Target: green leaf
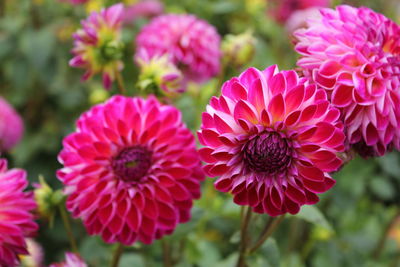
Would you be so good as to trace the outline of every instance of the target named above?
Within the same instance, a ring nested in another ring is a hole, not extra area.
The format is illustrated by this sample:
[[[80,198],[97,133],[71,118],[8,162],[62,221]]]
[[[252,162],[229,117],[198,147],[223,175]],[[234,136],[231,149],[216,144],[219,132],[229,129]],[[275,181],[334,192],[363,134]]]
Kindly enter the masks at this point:
[[[263,255],[263,258],[268,262],[270,266],[280,266],[280,253],[276,240],[273,238],[269,238],[262,246],[259,251],[261,252],[260,255]],[[264,265],[259,265],[262,266],[266,266]]]
[[[171,237],[167,237],[175,240],[178,239],[184,238],[188,234],[194,230],[199,223],[204,213],[202,209],[195,207],[192,210],[192,217],[190,221],[186,223],[182,224],[179,224]]]
[[[140,267],[145,266],[145,265],[141,256],[137,254],[133,253],[127,253],[123,255],[122,256],[119,265],[119,267],[133,267],[131,266]]]
[[[225,259],[219,262],[214,266],[216,267],[230,267],[235,266],[239,256],[237,252],[234,252]]]
[[[390,175],[397,178],[400,178],[400,162],[399,153],[394,152],[388,154],[383,157],[378,158],[377,160],[382,168],[384,172],[385,172]]]
[[[302,207],[300,212],[293,216],[299,218],[316,225],[322,227],[331,232],[335,232],[334,231],[332,227],[325,217],[321,212],[316,206],[307,205]]]
[[[386,200],[390,199],[394,197],[396,193],[395,188],[391,182],[389,181],[388,177],[382,176],[377,176],[372,179],[369,185],[370,189],[375,195],[384,200]]]

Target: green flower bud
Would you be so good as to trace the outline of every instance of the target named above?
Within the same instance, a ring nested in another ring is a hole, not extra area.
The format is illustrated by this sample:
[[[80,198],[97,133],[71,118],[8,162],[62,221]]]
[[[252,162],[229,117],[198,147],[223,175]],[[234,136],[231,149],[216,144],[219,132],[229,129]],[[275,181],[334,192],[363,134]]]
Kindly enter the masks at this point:
[[[230,34],[226,35],[222,43],[223,59],[225,65],[231,66],[235,68],[239,68],[251,61],[254,55],[255,51],[255,46],[256,40],[253,35],[251,31],[247,31],[238,35],[234,35]]]

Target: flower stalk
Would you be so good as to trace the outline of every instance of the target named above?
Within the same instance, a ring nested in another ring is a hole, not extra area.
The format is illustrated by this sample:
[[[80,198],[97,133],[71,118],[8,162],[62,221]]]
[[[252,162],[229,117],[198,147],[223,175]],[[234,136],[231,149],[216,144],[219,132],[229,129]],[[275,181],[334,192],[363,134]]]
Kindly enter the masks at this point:
[[[268,221],[259,238],[256,242],[254,246],[249,250],[249,253],[253,253],[259,249],[264,243],[272,234],[283,220],[285,216],[286,215],[281,215],[281,216],[273,218],[269,221]]]
[[[248,230],[248,226],[249,226],[252,214],[251,207],[247,207],[245,212],[244,210],[242,214],[241,233],[241,240],[239,253],[239,257],[237,263],[237,267],[247,267],[246,263],[247,249],[249,241]]]
[[[63,204],[61,204],[59,205],[59,209],[63,222],[64,226],[66,230],[67,236],[69,240],[71,248],[73,252],[78,253],[78,249],[76,244],[77,244],[73,235],[72,229],[67,213]]]
[[[113,259],[112,257],[111,265],[109,266],[114,267],[118,267],[121,256],[123,253],[124,247],[122,243],[118,243],[118,245],[116,249],[113,254]]]

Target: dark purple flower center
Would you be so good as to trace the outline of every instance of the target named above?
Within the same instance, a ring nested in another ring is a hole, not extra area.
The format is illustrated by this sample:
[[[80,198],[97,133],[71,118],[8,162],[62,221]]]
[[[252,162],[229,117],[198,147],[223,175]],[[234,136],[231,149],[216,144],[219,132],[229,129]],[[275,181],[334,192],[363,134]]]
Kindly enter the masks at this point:
[[[122,149],[117,156],[112,159],[111,165],[114,172],[116,176],[125,181],[130,182],[139,182],[147,173],[152,163],[152,153],[143,146],[134,146]]]
[[[255,172],[260,173],[269,174],[273,174],[285,171],[291,162],[292,154],[292,149],[289,141],[285,138],[281,137],[278,133],[270,132],[265,132],[250,140],[246,143],[243,149],[243,155],[245,163],[248,169]]]

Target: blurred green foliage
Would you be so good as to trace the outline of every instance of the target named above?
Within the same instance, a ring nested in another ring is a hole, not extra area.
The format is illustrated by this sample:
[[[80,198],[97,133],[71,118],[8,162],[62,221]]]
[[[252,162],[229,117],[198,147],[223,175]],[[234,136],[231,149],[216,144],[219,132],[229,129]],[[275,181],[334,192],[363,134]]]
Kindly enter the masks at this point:
[[[103,100],[109,94],[102,89],[98,76],[87,83],[80,82],[82,71],[68,67],[72,44],[71,33],[79,27],[79,21],[86,17],[85,8],[51,0],[14,1],[0,0],[0,93],[16,107],[24,119],[26,129],[23,141],[6,156],[11,160],[10,165],[25,168],[32,182],[36,182],[41,173],[52,187],[60,188],[61,184],[55,177],[55,170],[61,166],[56,160],[63,137],[74,130],[74,122],[81,113],[95,103]],[[297,216],[288,216],[279,228],[260,250],[249,258],[249,266],[294,266],[355,266],[394,266],[395,257],[399,255],[400,240],[387,239],[387,225],[399,211],[400,197],[400,154],[394,152],[382,158],[366,160],[357,158],[334,175],[338,183],[331,191],[321,196],[322,200],[317,206],[304,207]],[[197,266],[202,267],[226,267],[235,266],[239,241],[240,207],[233,204],[230,196],[216,192],[210,179],[203,184],[203,197],[195,203],[192,221],[178,227],[173,235],[166,238],[179,267]],[[281,25],[275,23],[265,12],[265,0],[164,0],[166,11],[193,13],[215,25],[221,35],[232,33],[237,34],[251,29],[257,39],[256,56],[248,65],[263,68],[276,63],[282,69],[295,68],[296,57],[291,41]],[[213,80],[199,88],[193,87],[175,103],[184,113],[184,118],[189,127],[195,131],[199,124],[198,117],[211,95],[216,94],[217,80]],[[104,244],[99,237],[88,237],[80,221],[73,221],[74,235],[78,237],[80,254],[93,266],[107,266],[111,258],[113,246]],[[60,218],[56,218],[54,226],[50,229],[47,222],[41,221],[41,229],[38,239],[45,249],[47,262],[62,259],[65,251],[69,250],[68,241]],[[157,241],[149,247],[138,243],[126,249],[120,262],[120,267],[143,266],[161,266],[163,256],[161,242]],[[126,44],[124,77],[130,94],[136,94],[135,84],[138,72],[132,61],[135,35],[146,20],[141,19],[123,29]],[[396,1],[380,0],[359,1],[345,1],[355,5],[366,5],[396,20]],[[265,215],[256,215],[250,234],[255,238],[269,217]],[[226,71],[224,80],[239,74],[241,70]],[[110,93],[116,93],[116,87]]]

